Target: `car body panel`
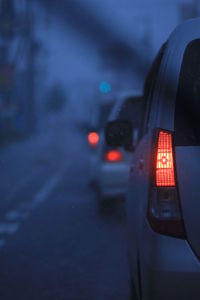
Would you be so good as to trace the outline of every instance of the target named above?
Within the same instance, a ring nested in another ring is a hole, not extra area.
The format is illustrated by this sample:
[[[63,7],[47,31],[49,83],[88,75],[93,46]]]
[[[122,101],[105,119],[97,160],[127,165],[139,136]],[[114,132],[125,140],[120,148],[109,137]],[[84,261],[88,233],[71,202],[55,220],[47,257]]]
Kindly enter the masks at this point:
[[[196,147],[176,147],[176,156],[177,178],[179,189],[180,197],[183,216],[187,237],[188,240],[195,254],[200,258],[200,147],[194,146]]]
[[[141,261],[140,259],[141,273],[141,283],[143,294],[143,298],[141,299],[147,300],[151,299],[155,300],[182,299],[198,299],[198,295],[200,295],[200,264],[198,260],[194,255],[187,241],[157,234],[151,228],[147,220],[143,225],[141,234],[143,242],[143,247],[141,247],[140,253]]]
[[[149,186],[150,162],[150,149],[152,137],[150,134],[146,135],[138,145],[134,154],[132,163],[131,164],[131,171],[129,180],[128,189],[126,200],[126,209],[128,237],[128,248],[129,260],[131,267],[131,273],[134,279],[136,290],[139,297],[140,291],[140,285],[138,275],[138,260],[140,260],[140,244],[143,248],[143,241],[141,237],[141,233],[143,224],[143,220],[146,219],[146,215],[148,202]],[[143,167],[141,170],[140,163],[141,159],[144,163]]]
[[[180,195],[180,199],[188,240],[180,239],[157,233],[153,231],[148,220],[147,213],[152,174],[151,171],[151,159],[153,132],[155,128],[160,128],[174,132],[174,118],[177,89],[184,52],[186,47],[191,40],[200,38],[200,19],[188,21],[179,27],[173,32],[168,41],[165,52],[163,56],[157,78],[156,84],[152,93],[152,105],[150,111],[150,116],[147,123],[144,127],[143,135],[134,152],[126,200],[126,207],[128,238],[128,247],[131,272],[138,297],[138,299],[147,300],[170,299],[174,300],[181,299],[200,299],[200,261],[195,254],[200,253],[200,229],[199,222],[200,197],[198,184],[200,176],[199,162],[200,152],[198,147],[176,147],[175,152],[175,157],[177,173],[177,179]],[[141,169],[141,159],[143,162],[143,168]]]
[[[98,180],[99,184],[100,192],[103,197],[110,196],[122,196],[126,193],[127,185],[129,174],[129,164],[118,162],[120,163],[105,163],[101,164],[99,174],[99,178]]]

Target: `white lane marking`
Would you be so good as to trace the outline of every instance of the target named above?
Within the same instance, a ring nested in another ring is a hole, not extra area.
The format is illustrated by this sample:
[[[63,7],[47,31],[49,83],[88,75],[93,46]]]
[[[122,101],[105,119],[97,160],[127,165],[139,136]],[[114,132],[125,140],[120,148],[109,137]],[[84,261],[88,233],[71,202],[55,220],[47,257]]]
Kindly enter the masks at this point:
[[[59,182],[62,178],[65,172],[61,172],[49,180],[45,186],[34,196],[33,201],[33,205],[37,205],[37,204],[42,202],[46,200],[51,193],[55,188]]]
[[[20,226],[20,224],[16,222],[17,223],[13,223],[4,222],[0,223],[0,234],[12,234],[16,233]]]
[[[0,248],[4,247],[6,243],[4,239],[0,239]]]
[[[23,212],[15,210],[11,210],[13,211],[9,211],[6,216],[6,219],[9,221],[15,221],[21,219],[26,219],[24,218],[28,217],[28,212]]]
[[[66,169],[64,169],[64,170],[48,181],[46,185],[33,197],[33,201],[30,203],[24,203],[20,204],[20,209],[18,210],[13,210],[8,212],[6,217],[8,221],[15,221],[20,218],[25,218],[30,210],[40,203],[46,200],[50,194],[55,188],[56,186],[62,178],[64,174]],[[11,223],[9,222],[1,222],[0,225],[0,234],[5,234],[10,235],[16,233],[20,227],[20,223],[16,222]],[[2,248],[6,245],[6,241],[4,239],[0,239],[0,248]],[[26,184],[24,180],[23,185]]]

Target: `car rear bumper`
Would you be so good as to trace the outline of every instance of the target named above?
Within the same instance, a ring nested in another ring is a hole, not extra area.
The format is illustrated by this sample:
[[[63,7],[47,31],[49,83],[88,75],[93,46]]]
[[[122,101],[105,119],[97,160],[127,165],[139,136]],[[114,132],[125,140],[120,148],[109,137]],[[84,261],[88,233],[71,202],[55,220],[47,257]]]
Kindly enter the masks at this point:
[[[200,299],[200,262],[194,254],[187,241],[169,237],[154,233],[147,222],[146,223],[143,234],[143,247],[140,247],[140,253],[139,257],[140,263],[140,272],[141,276],[140,280],[141,284],[142,296],[144,300],[160,300],[191,299]]]
[[[124,163],[103,163],[101,166],[100,171],[98,175],[98,180],[99,190],[102,197],[113,197],[124,196],[127,190],[127,186],[129,174],[129,165]]]

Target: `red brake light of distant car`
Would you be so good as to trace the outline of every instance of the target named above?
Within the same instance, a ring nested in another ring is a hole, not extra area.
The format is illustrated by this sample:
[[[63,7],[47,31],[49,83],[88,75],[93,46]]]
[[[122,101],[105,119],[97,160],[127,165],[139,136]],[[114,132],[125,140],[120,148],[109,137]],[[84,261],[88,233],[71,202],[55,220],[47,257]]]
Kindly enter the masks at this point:
[[[149,222],[151,226],[154,231],[161,234],[175,237],[185,239],[186,237],[185,229],[183,219],[180,201],[176,179],[175,168],[175,161],[173,149],[173,137],[172,132],[161,130],[160,129],[155,131],[155,138],[153,143],[152,162],[152,185],[150,189],[149,195],[148,212],[147,214]]]
[[[172,134],[168,132],[161,131],[159,132],[158,141],[157,151],[156,162],[156,186],[158,187],[171,186],[175,186],[174,162],[173,157],[172,138]]]
[[[113,163],[117,162],[121,162],[123,160],[123,156],[121,152],[118,150],[110,150],[106,152],[104,157],[105,161]]]
[[[90,146],[92,147],[96,147],[98,145],[99,139],[99,134],[96,132],[90,132],[88,135],[88,141]]]

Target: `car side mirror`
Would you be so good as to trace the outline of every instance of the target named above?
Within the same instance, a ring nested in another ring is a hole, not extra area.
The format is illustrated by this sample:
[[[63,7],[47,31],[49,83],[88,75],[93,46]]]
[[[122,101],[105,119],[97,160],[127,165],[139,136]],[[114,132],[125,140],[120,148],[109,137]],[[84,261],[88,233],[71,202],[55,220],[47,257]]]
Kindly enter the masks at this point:
[[[110,146],[118,147],[122,146],[123,147],[127,150],[134,150],[133,147],[133,130],[132,123],[129,121],[116,120],[114,121],[109,121],[107,124],[104,132],[105,136],[106,143]]]

